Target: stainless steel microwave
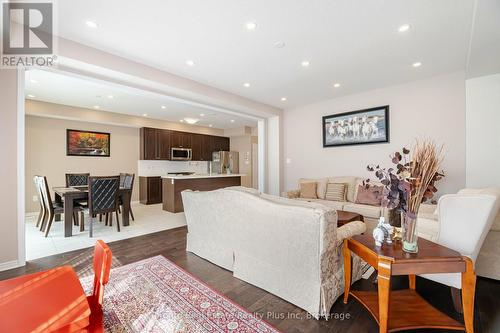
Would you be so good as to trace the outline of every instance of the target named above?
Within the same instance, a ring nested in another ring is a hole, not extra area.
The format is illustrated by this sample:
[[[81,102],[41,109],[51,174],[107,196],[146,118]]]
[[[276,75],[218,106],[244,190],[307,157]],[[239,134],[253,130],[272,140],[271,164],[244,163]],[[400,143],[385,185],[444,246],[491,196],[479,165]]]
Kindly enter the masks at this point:
[[[171,160],[175,160],[190,161],[192,158],[192,149],[188,148],[173,147],[175,148],[171,148]]]

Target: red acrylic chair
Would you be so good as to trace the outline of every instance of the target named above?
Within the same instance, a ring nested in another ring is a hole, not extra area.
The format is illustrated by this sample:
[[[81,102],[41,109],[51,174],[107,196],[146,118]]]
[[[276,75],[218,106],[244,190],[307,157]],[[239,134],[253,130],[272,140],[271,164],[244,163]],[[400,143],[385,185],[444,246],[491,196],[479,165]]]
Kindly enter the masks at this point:
[[[109,281],[112,257],[112,253],[109,247],[101,240],[97,240],[94,251],[94,258],[93,265],[94,275],[93,294],[87,297],[88,302],[91,309],[90,324],[86,329],[87,332],[104,332],[103,319],[103,313],[102,309],[104,292],[104,287]]]

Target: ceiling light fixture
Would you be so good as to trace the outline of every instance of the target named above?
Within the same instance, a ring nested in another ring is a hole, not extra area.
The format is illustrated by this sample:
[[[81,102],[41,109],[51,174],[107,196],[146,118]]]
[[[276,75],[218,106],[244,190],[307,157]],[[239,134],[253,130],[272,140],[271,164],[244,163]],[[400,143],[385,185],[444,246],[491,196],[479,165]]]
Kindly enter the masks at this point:
[[[401,25],[398,29],[399,32],[405,32],[409,30],[410,29],[410,25],[408,24],[403,24],[405,25]]]
[[[416,62],[411,65],[416,68],[421,66],[423,64],[420,62]]]
[[[233,119],[231,119],[230,122],[233,123],[236,121]]]
[[[182,119],[179,121],[182,123],[185,121]]]
[[[27,97],[31,98],[35,98],[37,96],[30,94],[28,94]]]
[[[187,60],[186,63],[186,65],[191,66],[191,67],[195,65],[195,62],[192,60]]]
[[[340,83],[336,83],[332,86],[335,88],[339,88],[341,86]]]
[[[86,25],[90,28],[96,29],[98,26],[96,22],[92,21],[88,20],[90,21],[86,21]]]
[[[257,26],[258,25],[254,22],[247,22],[246,25],[247,30],[252,31],[256,30]]]
[[[161,109],[166,109],[166,107],[167,106],[163,105],[162,104]]]
[[[31,79],[30,82],[31,83],[35,84],[39,82],[33,79]]]
[[[287,98],[286,97],[282,97],[281,100],[282,101],[287,101]]]
[[[203,117],[206,115],[203,113],[201,113],[200,116]]]
[[[210,127],[213,127],[213,125],[211,124],[207,125]]]
[[[107,99],[114,99],[114,97],[115,96],[111,95],[106,96],[109,98]]]
[[[147,117],[149,115],[145,113],[141,115],[144,117]]]
[[[97,105],[96,105],[92,107],[94,107],[94,109],[98,109],[101,107]]]
[[[242,85],[247,88],[250,87],[250,83],[247,82]]]
[[[200,119],[194,118],[184,118],[183,120],[189,124],[195,124],[200,121],[198,120]]]
[[[308,67],[310,64],[310,62],[306,60],[305,60],[301,62],[301,66],[306,67]]]
[[[285,45],[286,44],[282,41],[278,41],[274,43],[274,47],[279,48],[283,48]]]

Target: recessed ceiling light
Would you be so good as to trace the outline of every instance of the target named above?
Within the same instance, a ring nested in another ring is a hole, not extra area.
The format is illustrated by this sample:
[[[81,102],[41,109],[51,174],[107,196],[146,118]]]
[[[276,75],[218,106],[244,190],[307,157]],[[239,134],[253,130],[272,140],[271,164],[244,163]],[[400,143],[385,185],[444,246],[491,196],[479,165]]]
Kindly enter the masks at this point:
[[[287,101],[287,98],[286,97],[282,97],[281,100],[282,101]]]
[[[166,107],[167,106],[163,105],[162,104],[161,109],[166,109]]]
[[[31,79],[30,82],[34,84],[38,83],[39,82],[33,79]]]
[[[420,62],[416,62],[411,65],[414,67],[419,67],[423,64]]]
[[[110,99],[114,99],[114,97],[115,96],[111,95],[106,96]]]
[[[192,60],[187,60],[186,63],[188,66],[194,66],[195,64],[196,63]]]
[[[147,117],[149,115],[145,113],[141,115],[144,117]]]
[[[310,62],[306,60],[305,60],[301,62],[301,65],[304,67],[308,67],[310,64]]]
[[[236,121],[233,119],[231,119],[230,122],[233,123]]]
[[[213,125],[211,124],[207,125],[210,127],[213,127]]]
[[[194,118],[184,118],[183,120],[189,124],[196,124],[199,120],[200,119]]]
[[[274,43],[274,47],[279,48],[283,48],[285,45],[286,44],[282,41],[278,41]]]
[[[30,94],[28,94],[27,97],[31,98],[35,98],[37,96]]]
[[[181,118],[180,122],[184,122],[183,118],[182,120]]]
[[[254,22],[247,22],[246,25],[247,30],[252,31],[256,30],[257,26],[258,25]]]
[[[405,32],[409,30],[410,29],[410,25],[408,24],[403,24],[405,25],[401,25],[398,29],[399,32]]]
[[[98,27],[97,23],[93,21],[89,21],[91,20],[87,21],[86,20],[86,25],[89,27],[94,29]]]
[[[340,83],[336,83],[332,86],[334,86],[334,88],[339,88],[341,86]]]
[[[250,83],[247,82],[242,85],[247,88],[250,87]]]
[[[203,117],[206,115],[203,113],[201,113],[200,116]]]
[[[101,107],[97,105],[96,105],[92,107],[94,107],[94,109],[98,109]]]

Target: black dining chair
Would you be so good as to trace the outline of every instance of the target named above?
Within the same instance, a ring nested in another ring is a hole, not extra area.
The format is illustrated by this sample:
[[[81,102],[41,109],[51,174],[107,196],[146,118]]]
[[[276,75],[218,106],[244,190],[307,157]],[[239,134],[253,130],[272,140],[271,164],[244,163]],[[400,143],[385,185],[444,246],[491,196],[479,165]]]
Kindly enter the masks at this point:
[[[66,187],[82,186],[86,186],[90,183],[89,182],[90,173],[69,173],[65,175],[66,181]]]
[[[47,237],[49,233],[51,227],[54,220],[55,215],[64,213],[64,207],[58,203],[52,201],[48,184],[46,176],[40,176],[38,178],[42,196],[43,200],[44,210],[45,208],[46,215],[41,224],[40,230],[45,233],[45,237]],[[82,206],[75,202],[73,209],[73,220],[75,224],[80,225],[80,230],[83,231],[84,219],[84,210]],[[80,221],[78,221],[78,213],[80,213]]]
[[[93,225],[94,219],[97,214],[106,214],[106,222],[111,215],[112,219],[112,213],[116,213],[117,223],[117,231],[120,232],[120,223],[118,213],[119,201],[118,203],[119,194],[120,176],[105,176],[103,177],[89,177],[89,198],[88,196],[90,222],[89,237],[93,237]]]
[[[121,173],[120,174],[120,188],[123,188],[131,191],[132,193],[135,178],[135,174]],[[129,202],[128,201],[130,216],[132,219],[132,221],[136,221],[132,210],[131,204],[131,200],[132,196],[131,194],[128,198]],[[120,196],[119,201],[120,206],[123,206],[122,198]]]

